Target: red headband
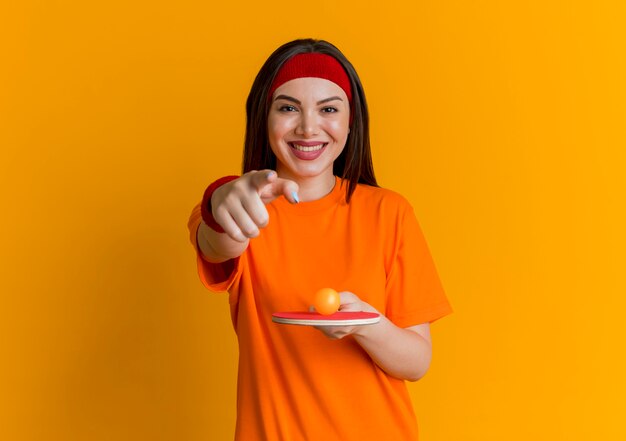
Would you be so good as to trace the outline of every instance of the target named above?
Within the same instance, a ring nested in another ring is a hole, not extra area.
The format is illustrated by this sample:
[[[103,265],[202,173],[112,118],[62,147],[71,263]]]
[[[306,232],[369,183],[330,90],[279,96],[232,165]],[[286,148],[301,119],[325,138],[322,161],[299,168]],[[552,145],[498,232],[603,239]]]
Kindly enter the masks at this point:
[[[333,57],[329,55],[320,53],[302,53],[294,56],[287,60],[280,69],[275,78],[269,90],[268,99],[271,100],[276,89],[288,81],[299,78],[308,77],[312,77],[326,79],[333,82],[343,89],[348,98],[350,105],[352,104],[352,95],[350,81],[348,76],[341,64]]]

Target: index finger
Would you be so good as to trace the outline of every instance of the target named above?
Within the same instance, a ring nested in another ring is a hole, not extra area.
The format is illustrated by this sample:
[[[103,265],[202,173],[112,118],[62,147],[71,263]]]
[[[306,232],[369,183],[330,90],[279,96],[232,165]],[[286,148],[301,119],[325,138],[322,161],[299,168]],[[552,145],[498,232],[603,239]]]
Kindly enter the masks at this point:
[[[250,182],[253,187],[260,193],[264,187],[276,180],[277,176],[276,172],[270,169],[260,170],[261,171],[252,172],[251,178]]]

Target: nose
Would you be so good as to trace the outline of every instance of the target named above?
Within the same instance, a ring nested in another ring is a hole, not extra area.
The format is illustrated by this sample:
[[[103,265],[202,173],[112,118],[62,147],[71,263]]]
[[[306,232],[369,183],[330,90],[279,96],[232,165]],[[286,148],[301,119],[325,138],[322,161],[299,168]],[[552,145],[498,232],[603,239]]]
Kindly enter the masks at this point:
[[[319,127],[317,117],[314,113],[310,112],[302,112],[299,119],[298,124],[295,130],[295,134],[301,136],[308,137],[312,137],[317,135],[319,131]]]

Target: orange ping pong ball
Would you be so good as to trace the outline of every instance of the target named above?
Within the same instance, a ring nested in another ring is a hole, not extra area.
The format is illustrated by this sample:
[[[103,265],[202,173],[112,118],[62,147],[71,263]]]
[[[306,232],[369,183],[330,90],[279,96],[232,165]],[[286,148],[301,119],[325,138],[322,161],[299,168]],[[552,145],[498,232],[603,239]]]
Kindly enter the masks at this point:
[[[314,299],[314,306],[317,312],[323,315],[329,315],[337,312],[340,306],[340,296],[336,290],[329,288],[323,288],[316,292]]]

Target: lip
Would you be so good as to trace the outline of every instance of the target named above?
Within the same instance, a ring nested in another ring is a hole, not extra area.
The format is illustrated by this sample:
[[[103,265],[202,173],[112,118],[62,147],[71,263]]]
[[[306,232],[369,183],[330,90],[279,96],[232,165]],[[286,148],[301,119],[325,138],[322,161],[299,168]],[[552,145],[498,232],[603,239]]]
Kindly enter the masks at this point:
[[[290,150],[295,157],[301,160],[307,161],[311,161],[316,159],[321,156],[326,149],[328,143],[324,143],[316,142],[312,143],[308,142],[309,145],[300,144],[300,142],[289,143],[290,147]],[[319,150],[304,152],[306,151],[301,151],[295,148],[292,144],[297,144],[303,147],[307,147],[316,146],[321,144],[324,146]]]
[[[329,142],[319,141],[303,141],[295,140],[297,141],[293,141],[289,142],[290,145],[295,144],[305,147],[317,146],[318,145],[322,144],[326,144]]]

